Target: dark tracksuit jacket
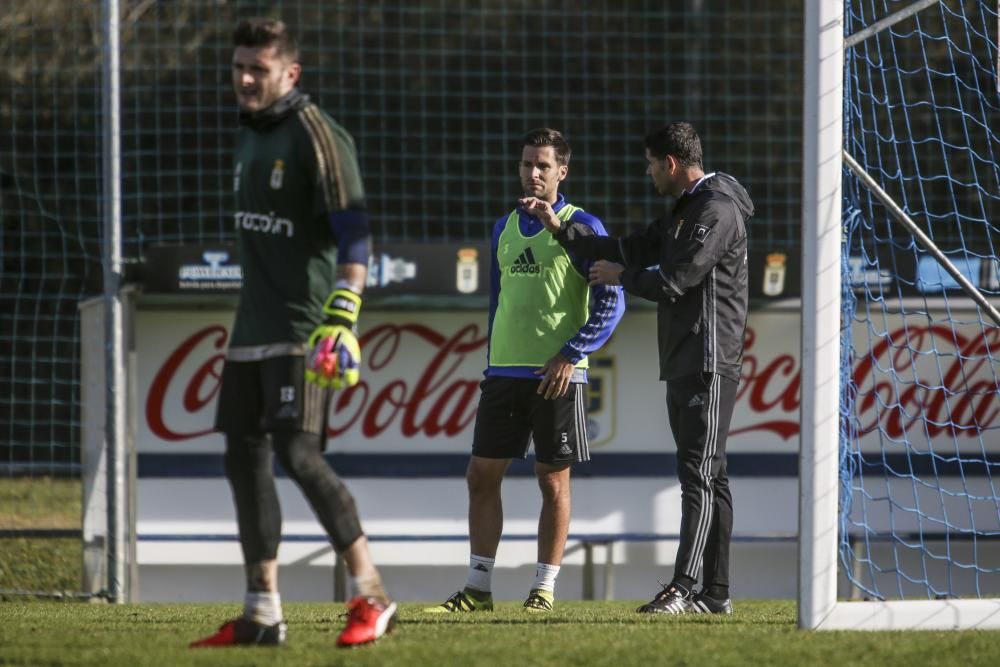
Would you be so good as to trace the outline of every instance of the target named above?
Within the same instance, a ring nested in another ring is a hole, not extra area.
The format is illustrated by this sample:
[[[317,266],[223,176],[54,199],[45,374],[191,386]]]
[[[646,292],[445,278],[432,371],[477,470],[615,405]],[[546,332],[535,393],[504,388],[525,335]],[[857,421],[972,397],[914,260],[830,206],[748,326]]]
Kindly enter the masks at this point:
[[[644,231],[625,238],[595,237],[572,238],[572,230],[561,231],[557,239],[582,258],[611,260],[626,266],[620,280],[626,292],[657,302],[657,310],[660,380],[667,380],[700,372],[718,373],[735,381],[739,381],[748,304],[747,249],[746,220],[753,214],[753,205],[744,188],[733,177],[720,173],[707,175],[691,192],[680,197],[670,214],[650,224]]]
[[[626,292],[656,302],[660,379],[667,381],[667,410],[678,451],[678,474],[682,489],[682,526],[674,579],[689,584],[704,570],[705,585],[728,588],[728,555],[732,526],[732,505],[725,462],[725,443],[740,376],[748,305],[747,240],[746,223],[755,209],[745,189],[730,175],[719,172],[708,174],[678,199],[672,211],[640,232],[625,238],[577,237],[571,228],[564,228],[555,237],[568,249],[584,259],[606,259],[626,266],[620,280]]]

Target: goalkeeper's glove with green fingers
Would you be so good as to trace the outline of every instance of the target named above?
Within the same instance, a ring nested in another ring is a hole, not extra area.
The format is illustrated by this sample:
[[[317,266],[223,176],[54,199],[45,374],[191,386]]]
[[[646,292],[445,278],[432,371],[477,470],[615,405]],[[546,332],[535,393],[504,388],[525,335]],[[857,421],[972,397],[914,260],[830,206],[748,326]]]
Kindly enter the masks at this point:
[[[322,387],[331,387],[335,389],[343,389],[356,385],[360,378],[361,351],[357,335],[356,324],[361,306],[361,296],[346,288],[337,288],[330,295],[323,308],[325,321],[313,331],[308,341],[309,351],[306,361],[306,380]]]

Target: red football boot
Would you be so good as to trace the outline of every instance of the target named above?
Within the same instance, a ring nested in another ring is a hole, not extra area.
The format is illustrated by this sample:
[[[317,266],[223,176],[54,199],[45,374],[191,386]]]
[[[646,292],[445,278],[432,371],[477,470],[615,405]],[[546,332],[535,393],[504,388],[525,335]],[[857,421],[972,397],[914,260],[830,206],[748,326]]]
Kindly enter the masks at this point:
[[[241,617],[226,623],[213,635],[191,643],[189,647],[216,647],[240,645],[259,645],[276,646],[284,644],[286,640],[287,626],[283,621],[271,626],[265,626]]]
[[[394,602],[388,604],[372,597],[356,597],[348,603],[348,617],[346,625],[337,640],[337,645],[341,647],[354,647],[374,642],[392,630],[396,621],[396,612],[397,606]]]

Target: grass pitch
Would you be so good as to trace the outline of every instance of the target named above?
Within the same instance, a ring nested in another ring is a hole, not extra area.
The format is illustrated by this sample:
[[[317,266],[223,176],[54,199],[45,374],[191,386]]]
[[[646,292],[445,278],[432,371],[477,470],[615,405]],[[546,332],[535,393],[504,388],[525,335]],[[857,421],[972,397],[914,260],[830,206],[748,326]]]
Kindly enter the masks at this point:
[[[81,585],[81,571],[82,549],[80,539],[61,539],[0,537],[0,590],[23,590],[41,592],[78,591]],[[25,477],[21,478],[0,478],[0,529],[79,529],[81,525],[82,488],[80,480],[43,477]],[[3,664],[3,631],[0,627],[0,665]]]
[[[423,604],[402,604],[398,629],[375,646],[349,650],[335,648],[334,641],[343,624],[341,606],[323,603],[286,603],[285,612],[289,627],[289,644],[281,648],[249,647],[191,650],[186,644],[209,633],[241,610],[236,604],[166,604],[112,605],[29,601],[0,601],[0,665],[135,665],[259,665],[263,667],[327,665],[485,665],[498,666],[648,665],[777,666],[828,665],[840,667],[902,665],[996,665],[1000,647],[999,632],[813,633],[795,629],[795,607],[792,601],[736,601],[736,613],[730,618],[698,616],[670,617],[639,615],[633,611],[640,602],[557,602],[557,611],[546,615],[526,613],[517,602],[499,603],[496,612],[455,615],[423,614]]]
[[[797,631],[793,601],[735,601],[735,615],[727,618],[700,616],[665,617],[635,614],[634,609],[643,601],[585,602],[557,601],[555,613],[533,614],[522,609],[519,602],[499,602],[494,613],[442,615],[422,613],[422,608],[439,601],[401,604],[399,628],[376,645],[352,650],[337,649],[334,642],[343,625],[343,607],[332,603],[285,603],[284,609],[289,626],[289,644],[281,648],[249,647],[191,650],[186,646],[240,613],[240,604],[142,604],[117,606],[95,603],[38,601],[0,594],[0,665],[38,666],[91,665],[95,667],[213,665],[307,666],[356,665],[528,667],[538,664],[552,667],[658,665],[781,667],[823,665],[836,667],[881,666],[1000,665],[1000,632],[813,633]],[[80,545],[76,540],[0,539],[0,590],[78,591],[80,579]],[[80,480],[0,480],[0,528],[79,527]]]

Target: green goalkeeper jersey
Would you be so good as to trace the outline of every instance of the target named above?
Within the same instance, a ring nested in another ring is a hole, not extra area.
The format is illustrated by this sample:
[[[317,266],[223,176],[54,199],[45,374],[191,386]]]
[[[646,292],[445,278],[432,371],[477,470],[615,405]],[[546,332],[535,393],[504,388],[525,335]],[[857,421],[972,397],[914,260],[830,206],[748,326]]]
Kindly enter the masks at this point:
[[[328,220],[329,214],[339,210],[364,207],[364,192],[353,141],[350,135],[305,96],[295,91],[268,110],[244,123],[239,134],[233,182],[236,207],[234,222],[238,235],[243,281],[229,348],[244,348],[242,356],[256,357],[304,353],[306,339],[323,318],[322,305],[335,286],[336,242]]]

